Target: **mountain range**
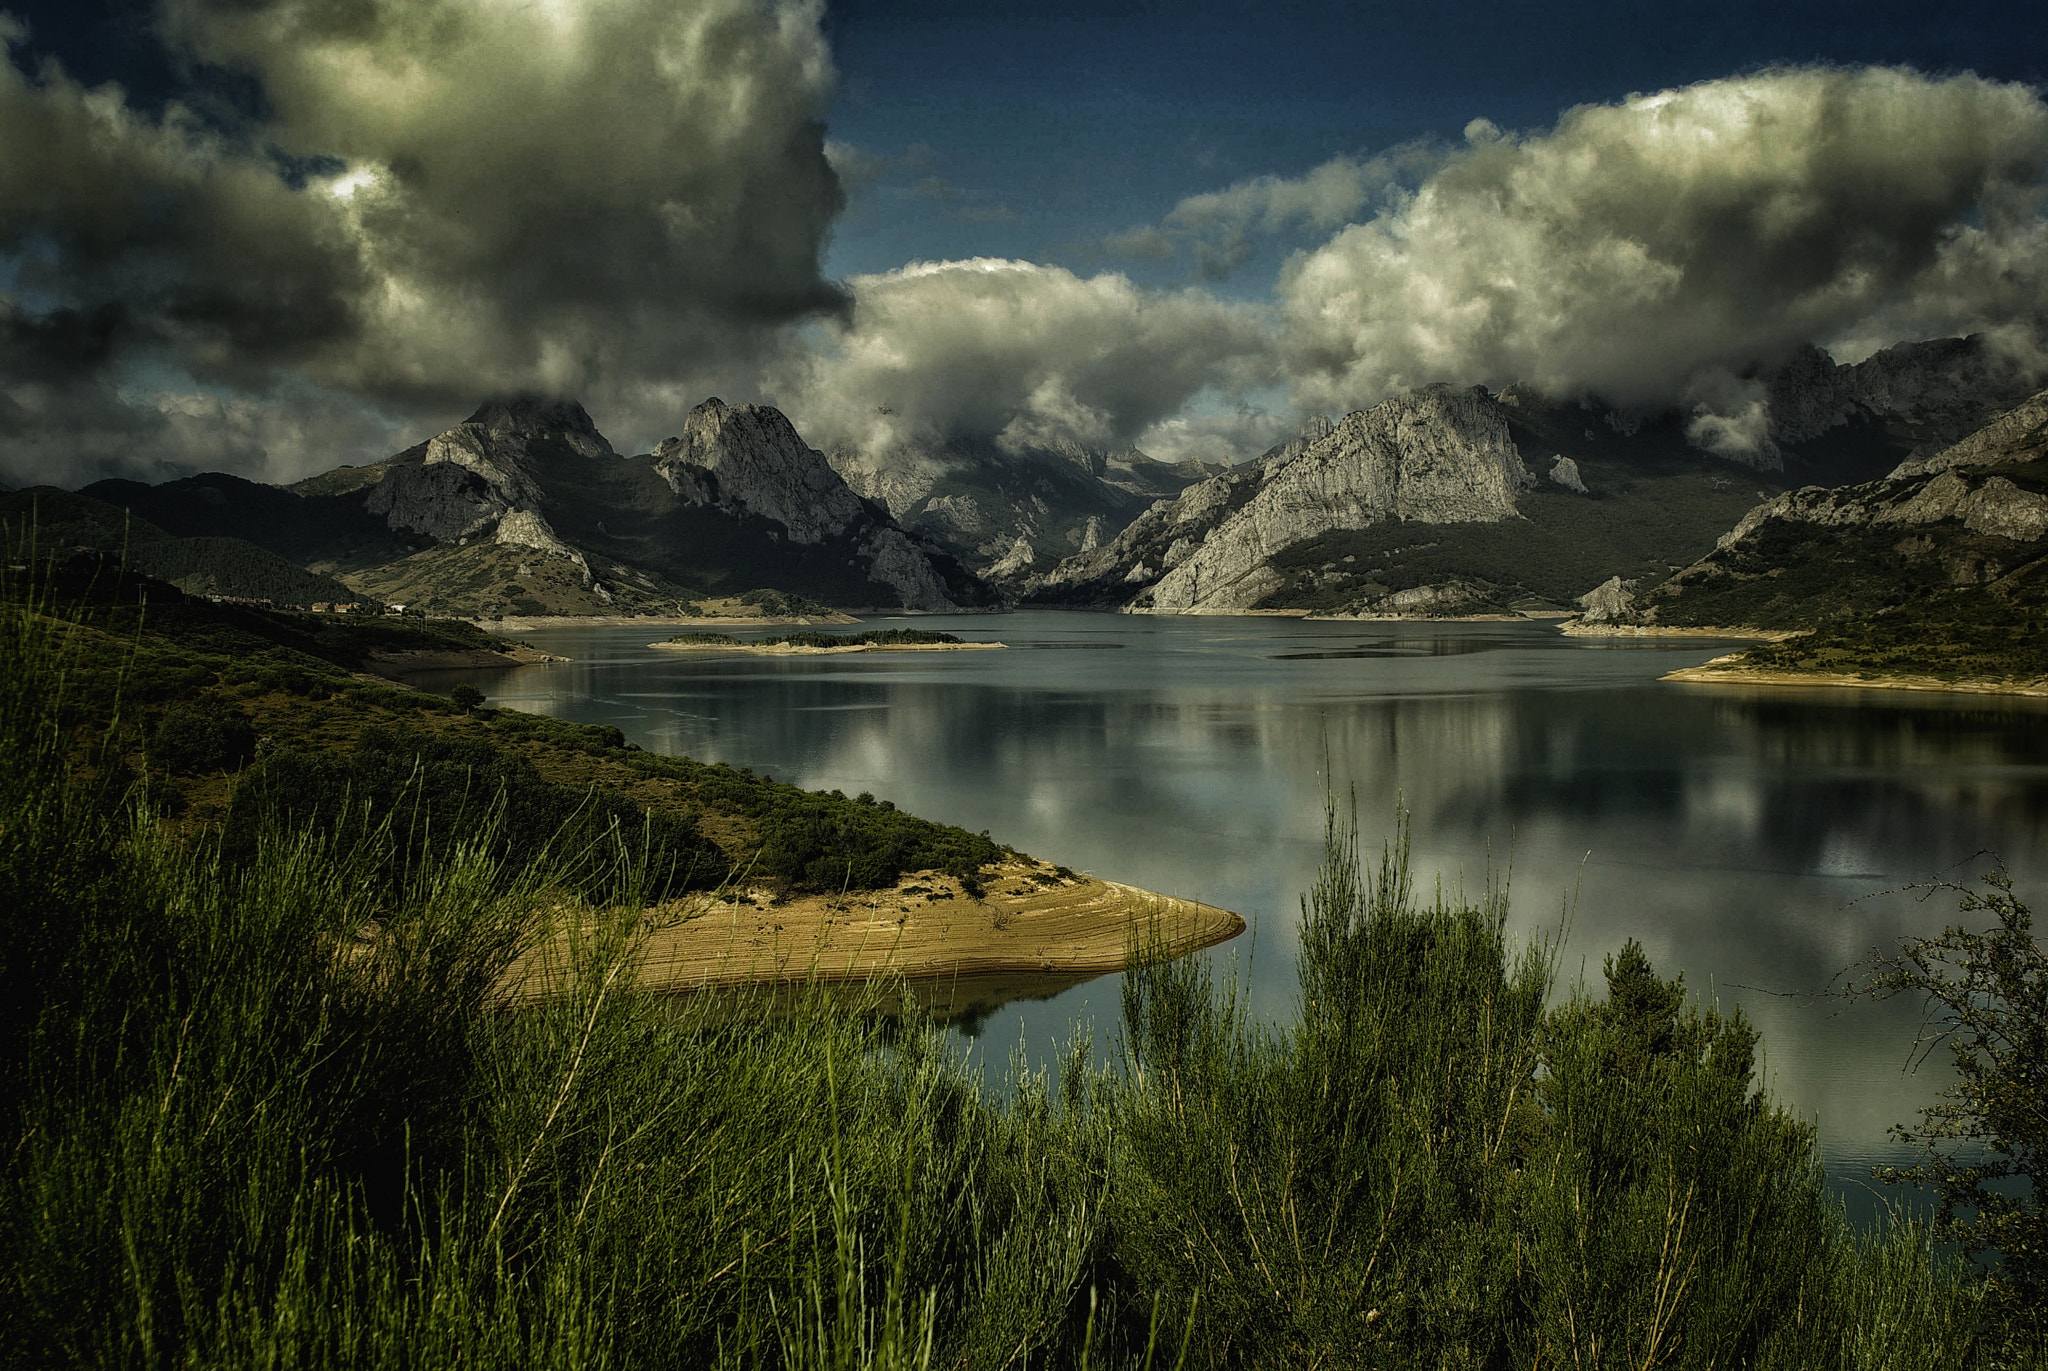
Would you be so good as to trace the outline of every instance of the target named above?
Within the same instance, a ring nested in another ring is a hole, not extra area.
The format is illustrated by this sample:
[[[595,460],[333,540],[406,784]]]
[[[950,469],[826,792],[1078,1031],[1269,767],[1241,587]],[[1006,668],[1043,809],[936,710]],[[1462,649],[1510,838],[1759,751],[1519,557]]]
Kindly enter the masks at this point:
[[[1400,395],[1338,421],[1314,420],[1297,439],[1154,505],[1114,538],[1014,587],[1024,603],[1172,613],[1310,612],[1331,617],[1437,617],[1489,613],[1569,614],[1585,590],[1615,575],[1648,587],[1695,560],[1756,503],[1805,485],[1864,481],[1976,427],[2026,395],[2030,379],[1978,338],[1901,345],[1849,367],[1809,348],[1755,380],[1765,425],[1745,447],[1711,450],[1692,415],[1623,411],[1592,400],[1558,400],[1517,385],[1496,393],[1438,385]]]
[[[855,494],[776,409],[708,400],[685,415],[679,432],[648,454],[620,457],[575,402],[524,397],[487,402],[463,423],[376,464],[339,467],[286,489],[212,473],[154,486],[108,480],[79,494],[125,508],[176,536],[233,536],[344,581],[362,596],[461,618],[610,614],[689,615],[704,604],[762,590],[840,606],[928,611],[993,607],[996,595],[941,546],[898,525],[883,508]]]
[[[706,399],[651,453],[621,456],[574,401],[526,396],[488,401],[462,423],[375,464],[339,467],[286,488],[213,472],[156,485],[104,480],[72,494],[45,489],[2,496],[17,535],[31,506],[49,534],[104,548],[127,547],[139,568],[192,589],[296,603],[354,598],[476,620],[607,613],[692,617],[774,597],[780,606],[938,612],[1022,604],[1163,613],[1291,612],[1337,617],[1570,616],[1593,586],[1641,600],[1667,579],[1691,588],[1709,573],[1691,570],[1738,524],[1799,522],[1756,509],[1819,510],[1823,491],[1892,479],[2024,400],[2032,380],[1977,337],[1902,345],[1847,366],[1809,348],[1746,381],[1761,398],[1739,443],[1683,412],[1644,413],[1530,390],[1427,386],[1335,420],[1319,418],[1257,460],[1228,468],[1057,445],[1014,450],[961,438],[878,456],[812,449],[777,409]]]

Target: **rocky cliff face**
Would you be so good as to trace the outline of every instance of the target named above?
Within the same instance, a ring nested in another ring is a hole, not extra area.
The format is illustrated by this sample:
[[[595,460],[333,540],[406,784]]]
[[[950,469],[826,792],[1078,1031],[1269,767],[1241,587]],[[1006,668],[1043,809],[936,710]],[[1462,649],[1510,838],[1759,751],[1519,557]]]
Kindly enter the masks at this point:
[[[1040,600],[1119,600],[1125,608],[1169,612],[1227,612],[1255,607],[1283,582],[1272,560],[1286,549],[1337,530],[1353,530],[1388,521],[1448,524],[1514,519],[1517,496],[1533,484],[1498,406],[1484,391],[1437,386],[1390,400],[1331,425],[1322,421],[1251,466],[1226,472],[1154,505],[1111,543],[1068,559],[1030,588]]]
[[[1714,625],[1768,629],[1809,627],[1840,616],[1881,612],[1922,589],[1989,584],[2048,553],[2048,392],[2041,392],[1990,425],[1928,458],[1908,460],[1882,480],[1836,488],[1810,486],[1781,494],[1751,509],[1706,556],[1632,602],[1611,582],[1585,597],[1588,621],[1657,625]]]

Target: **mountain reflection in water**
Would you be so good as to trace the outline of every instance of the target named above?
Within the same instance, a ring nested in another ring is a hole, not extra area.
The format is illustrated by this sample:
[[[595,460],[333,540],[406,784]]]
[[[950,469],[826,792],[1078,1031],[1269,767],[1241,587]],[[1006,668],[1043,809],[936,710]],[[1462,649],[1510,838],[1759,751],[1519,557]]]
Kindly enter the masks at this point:
[[[1514,935],[1561,937],[1560,995],[1579,977],[1598,985],[1602,958],[1636,936],[1660,970],[1749,1015],[1765,1033],[1765,1070],[1777,1095],[1819,1123],[1831,1170],[1845,1182],[1894,1152],[1884,1132],[1933,1097],[1941,1079],[1904,1071],[1918,1015],[1911,1003],[1845,1005],[1824,995],[1838,973],[1879,942],[1954,919],[1954,898],[1900,890],[1918,881],[1970,878],[2001,854],[2025,895],[2041,891],[2048,824],[2048,703],[2013,698],[1664,684],[1656,677],[1731,648],[1708,642],[1564,639],[1550,624],[1311,623],[1288,619],[1024,613],[920,620],[966,638],[1073,650],[790,658],[677,656],[645,649],[649,629],[548,630],[527,636],[574,662],[471,678],[498,703],[617,727],[647,748],[733,762],[814,789],[866,791],[1080,870],[1233,909],[1254,921],[1254,934],[1209,955],[1237,968],[1256,1010],[1278,1020],[1294,1014],[1293,947],[1300,900],[1319,864],[1325,793],[1355,804],[1366,844],[1376,846],[1406,806],[1420,891],[1507,883]],[[998,1063],[1021,1036],[1029,1060],[1044,1062],[1079,1020],[1107,1047],[1117,1011],[1116,977],[970,1014]]]

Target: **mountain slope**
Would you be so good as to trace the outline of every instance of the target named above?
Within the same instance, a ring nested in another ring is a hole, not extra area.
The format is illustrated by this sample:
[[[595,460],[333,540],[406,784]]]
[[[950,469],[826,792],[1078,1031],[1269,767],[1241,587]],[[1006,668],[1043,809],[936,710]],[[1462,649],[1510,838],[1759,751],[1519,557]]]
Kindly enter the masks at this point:
[[[1450,614],[1559,607],[1584,588],[1588,571],[1624,567],[1644,577],[1668,572],[1674,551],[1695,556],[1773,481],[1690,448],[1673,422],[1627,429],[1607,423],[1607,413],[1510,390],[1495,398],[1477,391],[1433,386],[1331,424],[1313,423],[1299,439],[1153,507],[1108,545],[1069,559],[1029,588],[1032,602],[1175,612],[1293,609],[1329,614]]]
[[[856,495],[775,409],[709,400],[686,415],[681,433],[652,454],[622,458],[573,401],[524,397],[488,402],[464,422],[378,464],[334,469],[287,490],[209,476],[156,488],[102,482],[108,496],[166,517],[180,530],[231,530],[287,556],[333,567],[361,592],[382,601],[468,616],[616,613],[687,613],[698,599],[766,589],[839,605],[937,610],[991,604],[992,593],[941,549],[898,528],[885,512]]]
[[[1299,440],[1151,507],[1111,542],[1028,579],[1022,589],[1029,602],[1160,612],[1304,611],[1336,616],[1424,616],[1563,611],[1590,585],[1616,576],[1646,588],[1702,556],[1745,510],[1798,484],[1870,480],[2021,399],[2021,373],[1977,337],[1901,345],[1849,367],[1810,348],[1755,381],[1763,399],[1743,445],[1689,414],[1619,412],[1593,401],[1560,401],[1514,385],[1497,394],[1439,386],[1399,396],[1336,424],[1314,424]]]
[[[2042,579],[2048,540],[2048,391],[2043,391],[1981,430],[1933,456],[1903,463],[1882,480],[1834,489],[1806,486],[1754,507],[1700,560],[1638,596],[1621,584],[1606,586],[1596,622],[1659,627],[1720,626],[1771,629],[1833,628],[1849,621],[1891,616],[1924,624],[1963,613],[1975,603],[1999,614]]]
[[[1159,462],[1136,450],[1104,454],[1073,445],[1006,450],[992,441],[958,440],[900,450],[881,458],[850,450],[834,450],[828,458],[855,490],[884,504],[905,529],[930,537],[991,580],[1007,587],[1053,568],[1065,556],[1091,550],[1124,528],[1155,500],[1176,497],[1189,486],[1224,471],[1222,465]]]
[[[45,556],[80,546],[114,557],[134,572],[171,584],[187,594],[268,601],[281,605],[305,606],[325,602],[356,603],[364,597],[334,578],[309,571],[285,558],[245,540],[226,536],[177,537],[120,507],[92,497],[48,487],[0,495],[0,537],[11,555],[22,555],[32,547]]]

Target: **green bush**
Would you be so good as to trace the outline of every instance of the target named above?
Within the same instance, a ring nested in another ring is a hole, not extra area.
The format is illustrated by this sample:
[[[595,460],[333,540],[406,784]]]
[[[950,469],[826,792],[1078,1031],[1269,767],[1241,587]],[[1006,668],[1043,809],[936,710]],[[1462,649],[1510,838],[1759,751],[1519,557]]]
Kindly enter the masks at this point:
[[[207,694],[167,709],[153,736],[150,752],[151,760],[172,774],[197,775],[237,769],[256,755],[257,735],[246,714]]]

